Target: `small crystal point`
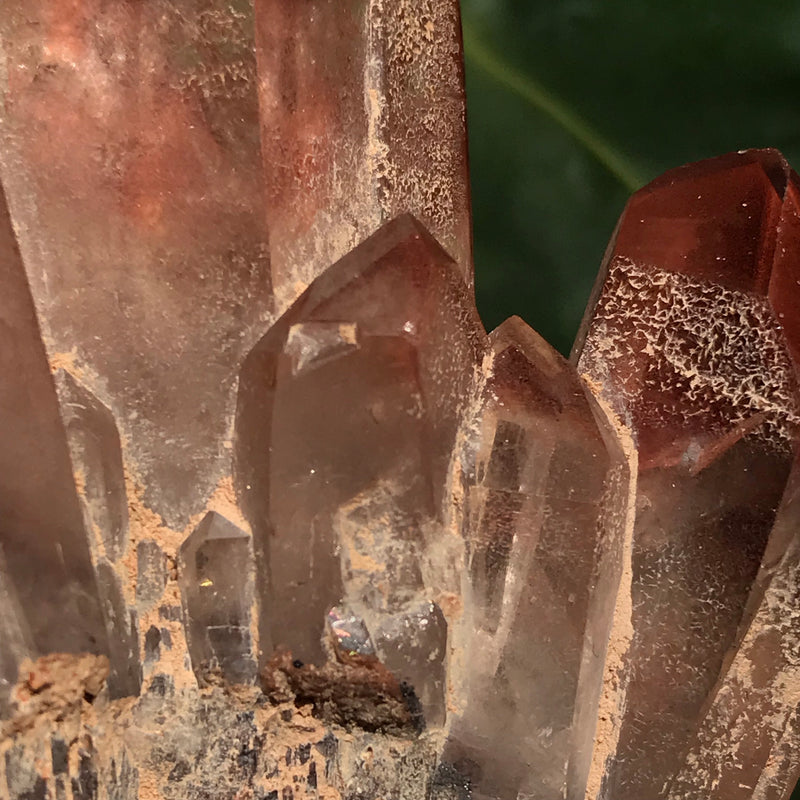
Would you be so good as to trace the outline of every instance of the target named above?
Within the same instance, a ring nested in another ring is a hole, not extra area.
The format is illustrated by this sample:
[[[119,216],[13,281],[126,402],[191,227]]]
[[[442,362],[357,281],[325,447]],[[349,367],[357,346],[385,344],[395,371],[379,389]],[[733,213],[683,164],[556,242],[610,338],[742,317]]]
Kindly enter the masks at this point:
[[[800,409],[797,372],[798,331],[794,324],[799,294],[787,276],[797,274],[800,256],[796,202],[798,179],[776,151],[745,151],[673,170],[635,194],[624,211],[575,351],[579,369],[629,427],[639,452],[637,511],[633,540],[632,639],[623,678],[629,682],[616,753],[608,762],[602,797],[658,797],[683,762],[686,748],[757,609],[762,609],[767,581],[758,578],[763,558],[781,562],[791,537],[782,532],[781,507],[796,447]],[[767,728],[757,726],[762,745]],[[643,727],[641,719],[659,721]]]
[[[184,607],[188,644],[194,672],[201,684],[208,680],[210,673],[218,669],[225,678],[234,683],[248,683],[254,679],[256,666],[251,633],[251,622],[254,608],[252,547],[250,535],[216,512],[209,512],[181,546],[179,560],[179,580]]]
[[[470,761],[471,781],[477,796],[515,798],[521,794],[554,799],[565,796],[569,769],[585,784],[594,729],[591,723],[603,680],[604,659],[620,577],[624,525],[630,497],[629,468],[615,434],[573,368],[519,318],[511,318],[490,335],[492,351],[491,372],[476,416],[470,428],[474,441],[466,534],[471,592],[466,618],[476,627],[466,634],[465,649],[470,655],[462,669],[467,709],[453,721],[446,756],[454,764]]]
[[[441,519],[448,509],[447,483],[455,437],[486,339],[466,288],[453,261],[417,221],[408,215],[396,218],[317,278],[250,353],[241,370],[235,438],[237,492],[253,529],[259,575],[262,647],[267,658],[272,646],[285,646],[301,661],[321,664],[325,657],[322,643],[324,615],[344,597],[380,613],[428,595],[418,568],[394,568],[411,562],[404,553],[425,564],[427,549],[446,545]],[[440,575],[428,575],[438,593],[454,580],[443,564]],[[383,568],[401,577],[399,585],[382,590],[379,573]],[[365,574],[378,578],[373,593],[366,590]]]
[[[312,0],[300,8],[283,0],[261,0],[256,5],[256,34],[261,103],[261,136],[266,176],[270,253],[276,299],[280,309],[285,309],[314,278],[390,219],[405,211],[415,214],[457,262],[466,283],[472,285],[471,223],[467,168],[463,71],[460,55],[460,21],[458,0],[412,0],[397,7],[373,0],[356,0],[346,11],[326,0]]]

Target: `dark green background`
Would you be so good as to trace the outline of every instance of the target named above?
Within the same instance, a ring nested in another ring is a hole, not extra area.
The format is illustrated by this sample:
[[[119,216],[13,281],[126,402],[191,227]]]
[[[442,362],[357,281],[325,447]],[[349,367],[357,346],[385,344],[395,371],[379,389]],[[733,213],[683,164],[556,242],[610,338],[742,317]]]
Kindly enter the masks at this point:
[[[490,329],[515,312],[565,353],[570,346],[608,239],[633,184],[645,182],[673,166],[738,149],[771,146],[781,149],[793,165],[800,165],[800,2],[673,1],[669,2],[614,0],[462,0],[466,39],[468,103],[478,301],[486,325]],[[633,175],[626,185],[608,170],[572,133],[510,87],[508,78],[486,70],[487,57],[513,77],[543,85],[561,106],[582,119],[628,164]]]
[[[770,146],[779,148],[796,168],[800,165],[800,2],[779,2],[612,0],[462,0],[465,34],[468,104],[478,305],[488,330],[513,313],[521,316],[565,354],[569,351],[608,239],[631,190],[673,166],[739,149]],[[597,142],[619,162],[616,174],[597,156]],[[792,799],[800,800],[800,785]]]

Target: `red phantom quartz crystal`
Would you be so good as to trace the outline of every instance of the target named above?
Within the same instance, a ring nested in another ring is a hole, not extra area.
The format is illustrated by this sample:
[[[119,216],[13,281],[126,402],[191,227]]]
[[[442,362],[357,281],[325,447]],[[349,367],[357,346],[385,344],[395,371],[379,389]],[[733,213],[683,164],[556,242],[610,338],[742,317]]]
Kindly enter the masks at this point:
[[[718,684],[762,601],[772,575],[759,570],[763,562],[781,563],[787,546],[786,529],[797,513],[785,496],[798,438],[798,385],[796,368],[800,335],[796,280],[800,259],[796,203],[798,180],[778,152],[767,150],[734,154],[670,171],[632,197],[620,222],[575,352],[578,367],[633,433],[639,456],[637,507],[633,544],[632,639],[622,679],[629,685],[617,751],[608,764],[602,797],[630,800],[661,796],[679,766]],[[775,636],[785,648],[794,640],[785,629]]]

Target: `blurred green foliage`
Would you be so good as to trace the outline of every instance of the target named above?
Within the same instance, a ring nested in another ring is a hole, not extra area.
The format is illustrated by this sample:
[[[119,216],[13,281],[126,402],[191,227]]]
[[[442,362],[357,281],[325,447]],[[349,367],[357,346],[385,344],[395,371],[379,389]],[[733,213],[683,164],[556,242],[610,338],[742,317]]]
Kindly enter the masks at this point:
[[[521,316],[564,353],[568,353],[614,224],[632,190],[674,166],[738,149],[770,146],[779,148],[795,167],[800,167],[800,4],[791,2],[745,2],[741,0],[674,0],[670,2],[615,0],[463,0],[478,305],[489,330],[513,313]],[[792,799],[800,800],[800,785]]]
[[[569,350],[614,224],[632,188],[675,166],[740,148],[777,146],[795,166],[800,165],[800,3],[768,1],[758,4],[733,0],[674,0],[670,2],[612,0],[463,0],[478,305],[489,330],[513,313],[521,316],[564,353]]]

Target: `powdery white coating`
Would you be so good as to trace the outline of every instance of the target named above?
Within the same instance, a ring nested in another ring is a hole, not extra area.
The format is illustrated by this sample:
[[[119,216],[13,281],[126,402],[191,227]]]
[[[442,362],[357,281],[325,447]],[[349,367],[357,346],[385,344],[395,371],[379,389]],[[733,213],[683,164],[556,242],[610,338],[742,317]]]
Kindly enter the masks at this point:
[[[684,275],[638,265],[619,257],[610,263],[605,289],[597,305],[591,331],[580,359],[581,368],[594,380],[608,387],[610,373],[615,375],[613,391],[603,390],[614,407],[631,424],[636,417],[648,414],[647,425],[691,427],[694,421],[705,426],[704,433],[722,433],[751,423],[762,424],[765,438],[788,443],[794,425],[800,420],[797,396],[797,377],[779,325],[765,298],[694,280]],[[703,457],[686,442],[687,450],[674,455],[697,461]],[[648,395],[662,395],[659,409],[646,405]]]

